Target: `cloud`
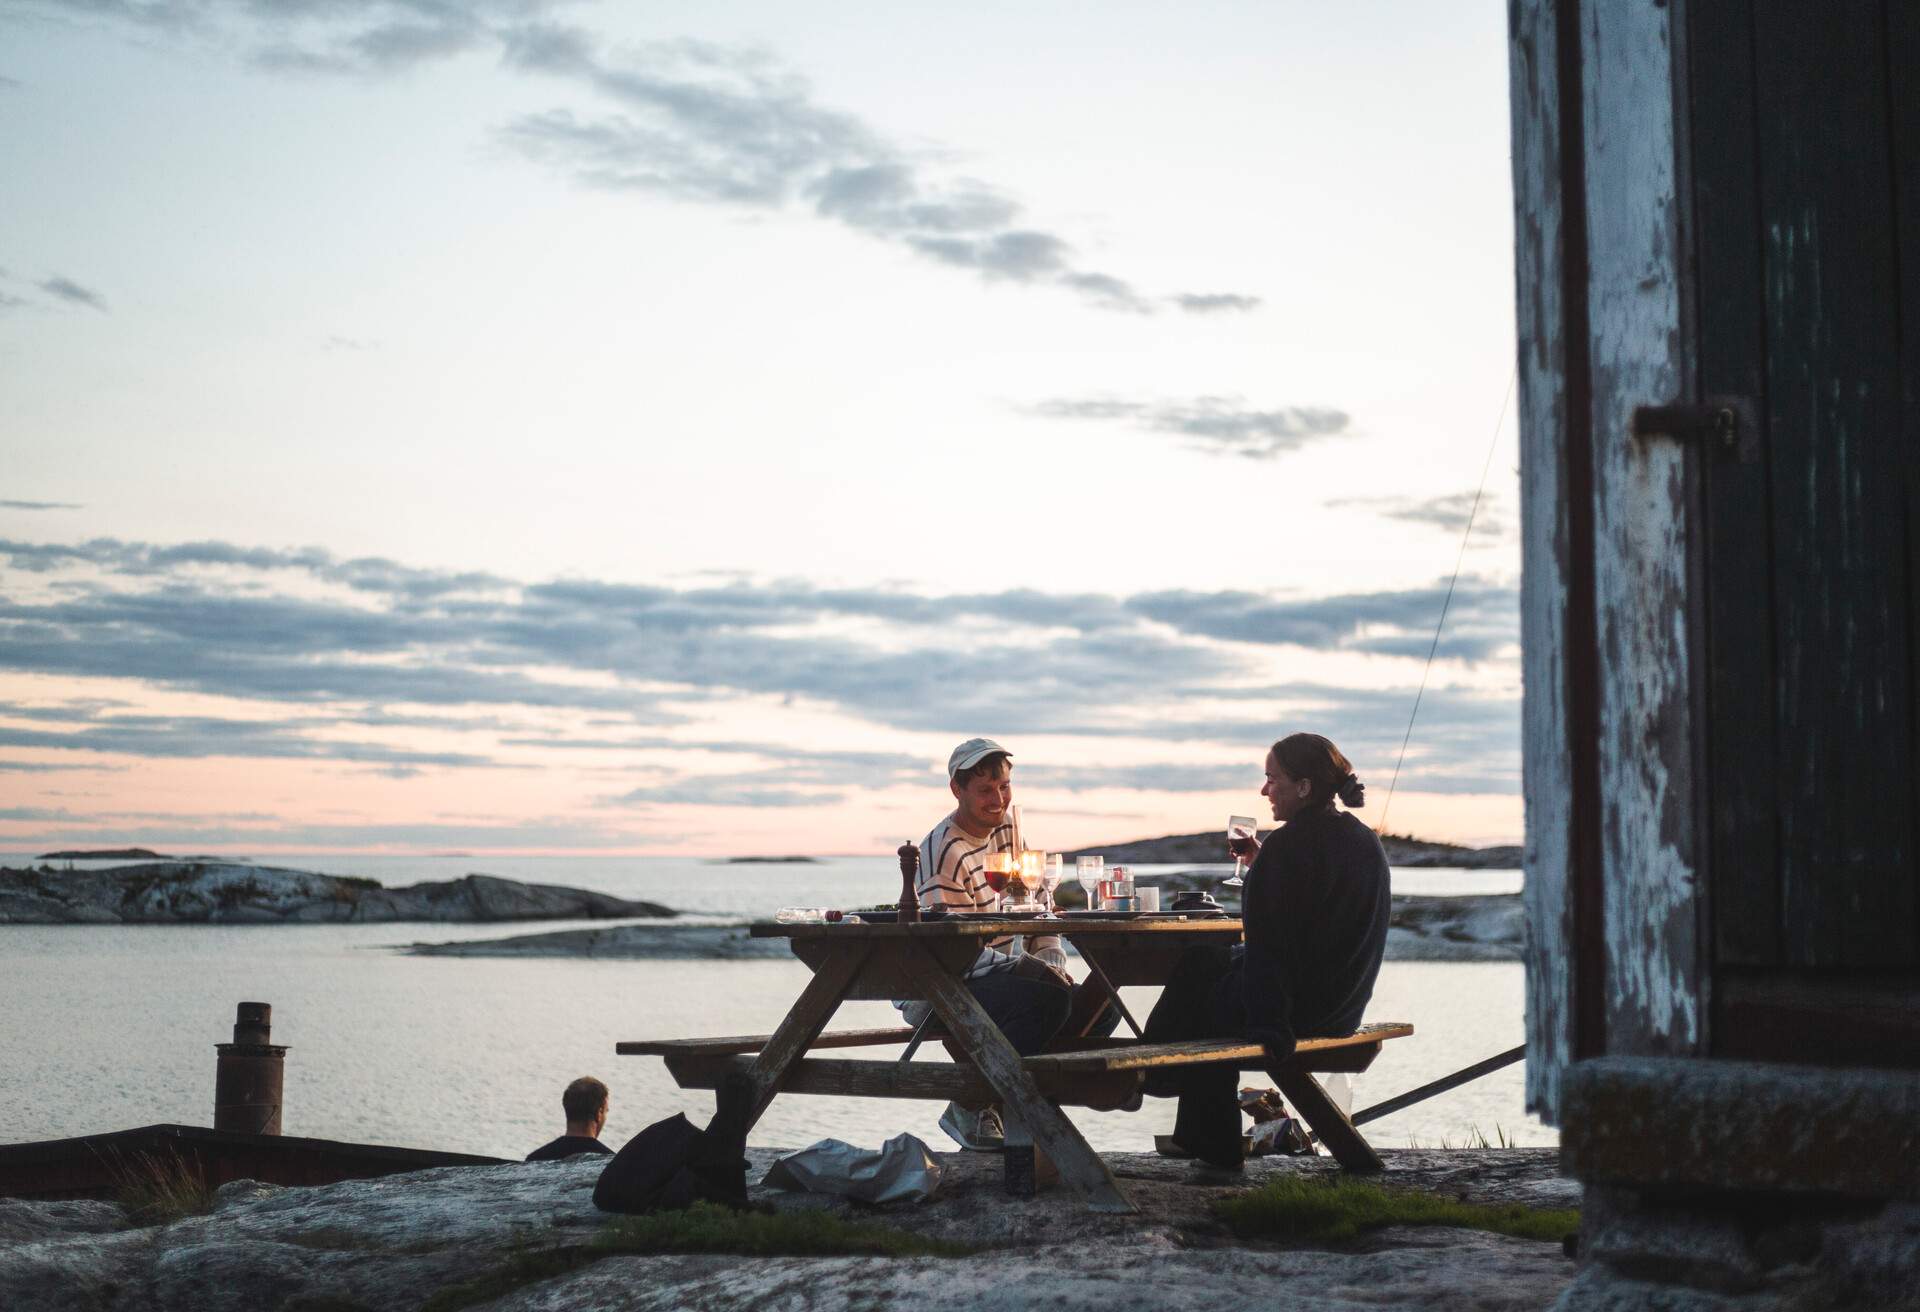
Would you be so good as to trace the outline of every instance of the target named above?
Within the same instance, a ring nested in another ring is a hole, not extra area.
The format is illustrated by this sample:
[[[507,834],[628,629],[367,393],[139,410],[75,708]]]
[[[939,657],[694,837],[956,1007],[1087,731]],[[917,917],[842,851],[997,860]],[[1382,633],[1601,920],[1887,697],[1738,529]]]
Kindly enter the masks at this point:
[[[0,509],[8,509],[26,511],[71,510],[85,509],[83,505],[75,503],[49,502],[22,500],[0,499]]]
[[[1312,442],[1346,434],[1351,418],[1341,410],[1319,407],[1252,408],[1236,396],[1201,396],[1187,400],[1150,402],[1112,398],[1055,398],[1021,408],[1025,413],[1041,418],[1088,422],[1124,424],[1137,430],[1176,436],[1187,446],[1212,454],[1269,459],[1297,450]]]
[[[1126,604],[1137,613],[1183,632],[1238,642],[1293,645],[1322,651],[1345,651],[1394,656],[1424,656],[1446,597],[1447,583],[1441,579],[1429,587],[1287,600],[1243,591],[1202,592],[1178,590],[1135,595]],[[1471,661],[1487,660],[1518,644],[1518,592],[1507,584],[1467,576],[1456,586],[1439,652],[1446,657]]]
[[[1230,313],[1247,313],[1259,308],[1263,303],[1260,297],[1229,293],[1182,293],[1168,298],[1171,304],[1188,313],[1206,315]]]
[[[504,62],[519,71],[564,79],[619,107],[618,113],[583,116],[565,107],[521,116],[502,129],[502,141],[525,156],[595,189],[645,192],[684,201],[773,209],[805,207],[815,216],[896,245],[935,263],[976,273],[988,281],[1063,287],[1101,308],[1150,314],[1155,306],[1118,276],[1077,267],[1071,242],[1026,220],[1021,206],[1004,192],[976,178],[940,176],[923,155],[903,149],[861,119],[816,103],[804,82],[760,53],[684,43],[655,44],[613,60],[603,56],[597,37],[579,28],[533,23],[506,33]]]
[[[1405,689],[1390,698],[1259,681],[1282,648],[1424,662],[1446,585],[1305,599],[1243,590],[1146,592],[1120,596],[1016,590],[932,595],[887,588],[820,588],[795,579],[678,587],[586,579],[523,583],[486,574],[421,570],[378,558],[343,560],[315,548],[261,549],[220,542],[161,545],[98,539],[74,545],[0,540],[0,554],[22,586],[0,597],[0,671],[114,679],[261,704],[255,718],[138,717],[111,705],[11,707],[3,717],[47,727],[5,730],[0,745],[167,756],[246,755],[332,759],[383,770],[454,768],[513,760],[518,752],[660,752],[680,762],[711,754],[768,774],[767,787],[840,793],[926,780],[930,763],[895,752],[836,751],[676,733],[697,706],[749,699],[838,714],[901,732],[1074,735],[1253,746],[1279,722],[1364,723],[1384,743],[1412,703]],[[1499,579],[1462,579],[1441,647],[1442,668],[1509,669],[1517,644],[1517,593]],[[1462,727],[1496,725],[1492,737],[1467,744],[1484,762],[1489,743],[1518,740],[1512,692],[1490,698],[1433,693],[1432,742],[1457,714]],[[406,753],[369,739],[368,731],[405,729],[485,736],[456,752]],[[714,796],[698,774],[636,780],[655,801],[666,786]],[[553,733],[550,711],[614,721],[582,735]],[[1226,700],[1245,710],[1208,718],[1142,711]],[[999,635],[990,645],[954,641],[973,626]]]
[[[638,788],[609,800],[612,805],[632,807],[680,805],[725,807],[778,808],[830,806],[845,800],[847,793],[790,787],[780,770],[745,774],[685,775],[669,783]]]
[[[1347,507],[1369,510],[1386,518],[1434,527],[1458,535],[1467,529],[1470,517],[1477,531],[1485,535],[1506,536],[1511,526],[1498,507],[1498,494],[1463,491],[1426,498],[1351,498],[1329,501],[1327,506],[1336,508]]]
[[[104,313],[109,311],[107,303],[103,295],[62,276],[54,276],[35,284],[44,292],[70,304],[84,306]]]
[[[324,349],[354,352],[361,352],[377,350],[379,343],[337,335],[329,335],[324,344]]]
[[[65,821],[83,819],[83,817],[63,808],[9,807],[0,809],[0,821]]]
[[[1124,766],[1041,766],[1016,768],[1022,782],[1076,793],[1113,790],[1165,792],[1220,792],[1258,781],[1259,771],[1248,765],[1143,764]]]
[[[0,747],[68,750],[169,759],[236,757],[252,759],[312,759],[397,766],[490,767],[495,763],[485,757],[466,753],[417,751],[373,743],[331,741],[312,738],[281,724],[208,717],[121,715],[102,719],[79,729],[54,731],[0,726]]]
[[[486,848],[507,850],[606,849],[673,843],[682,836],[650,830],[641,833],[612,826],[604,815],[535,817],[520,822],[467,818],[401,823],[289,823],[279,819],[239,825],[230,821],[205,822],[195,817],[158,818],[131,823],[123,818],[78,816],[41,822],[59,825],[39,832],[37,845],[50,846],[84,842],[88,846],[140,845],[174,851],[245,850],[266,844],[301,851],[334,851],[361,848],[404,848],[413,849]],[[447,878],[450,872],[442,865],[418,871],[418,878]],[[485,871],[485,857],[475,857],[458,871]],[[390,885],[406,882],[405,878],[388,878]],[[8,840],[20,844],[36,836]]]
[[[567,104],[515,117],[497,131],[505,147],[586,187],[656,195],[677,201],[809,213],[941,265],[975,272],[985,280],[1067,290],[1095,308],[1149,315],[1165,304],[1193,314],[1253,310],[1260,298],[1233,292],[1147,297],[1118,274],[1082,267],[1068,238],[1026,218],[1022,204],[990,183],[953,173],[934,149],[905,147],[857,115],[820,104],[805,80],[764,51],[683,39],[624,46],[613,52],[595,31],[553,19],[565,0],[300,0],[284,5],[252,0],[41,0],[39,8],[132,26],[145,36],[160,30],[222,50],[241,49],[253,67],[306,75],[391,76],[480,51],[499,51],[499,68],[511,76],[549,78],[598,103],[591,111]]]
[[[81,771],[113,771],[119,768],[92,764],[33,762],[0,760],[0,773],[47,773]]]

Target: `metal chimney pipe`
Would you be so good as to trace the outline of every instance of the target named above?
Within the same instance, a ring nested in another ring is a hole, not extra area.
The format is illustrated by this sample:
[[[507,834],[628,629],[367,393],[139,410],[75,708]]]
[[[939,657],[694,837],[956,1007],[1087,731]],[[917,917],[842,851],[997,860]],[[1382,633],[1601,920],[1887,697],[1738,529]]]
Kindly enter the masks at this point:
[[[259,1002],[240,1002],[237,1011],[232,1043],[217,1044],[217,1059],[214,1129],[277,1136],[282,1132],[282,1111],[284,1058],[289,1046],[271,1044],[271,1004]]]

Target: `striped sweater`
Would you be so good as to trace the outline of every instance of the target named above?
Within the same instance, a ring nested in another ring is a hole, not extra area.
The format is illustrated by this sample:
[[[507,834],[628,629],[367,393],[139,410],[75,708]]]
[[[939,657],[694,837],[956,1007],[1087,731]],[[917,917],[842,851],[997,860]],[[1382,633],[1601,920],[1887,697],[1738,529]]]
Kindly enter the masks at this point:
[[[1017,838],[1010,824],[1003,823],[985,838],[964,833],[951,814],[934,827],[921,844],[916,893],[922,908],[941,906],[953,911],[996,911],[1002,908],[1004,895],[994,892],[984,874],[985,855],[990,852],[1017,851]],[[1023,949],[1021,937],[1008,935],[989,940],[965,976],[971,979],[1009,968]],[[1048,933],[1024,938],[1024,951],[1064,972],[1067,957],[1060,937]],[[1015,883],[1004,899],[1009,904],[1025,898],[1025,888]],[[1043,889],[1034,896],[1051,910],[1052,895]]]

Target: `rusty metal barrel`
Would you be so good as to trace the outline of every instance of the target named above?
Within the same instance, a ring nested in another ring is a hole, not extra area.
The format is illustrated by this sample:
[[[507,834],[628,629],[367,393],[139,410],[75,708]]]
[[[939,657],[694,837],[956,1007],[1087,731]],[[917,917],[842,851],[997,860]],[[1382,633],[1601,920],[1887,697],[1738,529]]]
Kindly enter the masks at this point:
[[[275,1136],[282,1132],[282,1109],[284,1058],[289,1046],[271,1044],[271,1004],[241,1001],[238,1005],[232,1043],[217,1044],[217,1061],[214,1129]]]

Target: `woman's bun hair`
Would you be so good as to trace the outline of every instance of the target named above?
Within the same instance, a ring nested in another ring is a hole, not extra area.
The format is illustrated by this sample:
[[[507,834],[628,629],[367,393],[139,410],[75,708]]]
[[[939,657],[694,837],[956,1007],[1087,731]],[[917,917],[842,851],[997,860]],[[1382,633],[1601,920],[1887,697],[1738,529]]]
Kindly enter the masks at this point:
[[[1344,806],[1350,809],[1357,809],[1365,805],[1365,786],[1350,770],[1336,795]]]
[[[1309,781],[1310,791],[1305,803],[1308,807],[1329,805],[1335,797],[1352,809],[1364,804],[1364,787],[1355,776],[1351,763],[1330,740],[1318,734],[1296,733],[1282,738],[1273,745],[1272,753],[1280,765],[1292,779]]]

